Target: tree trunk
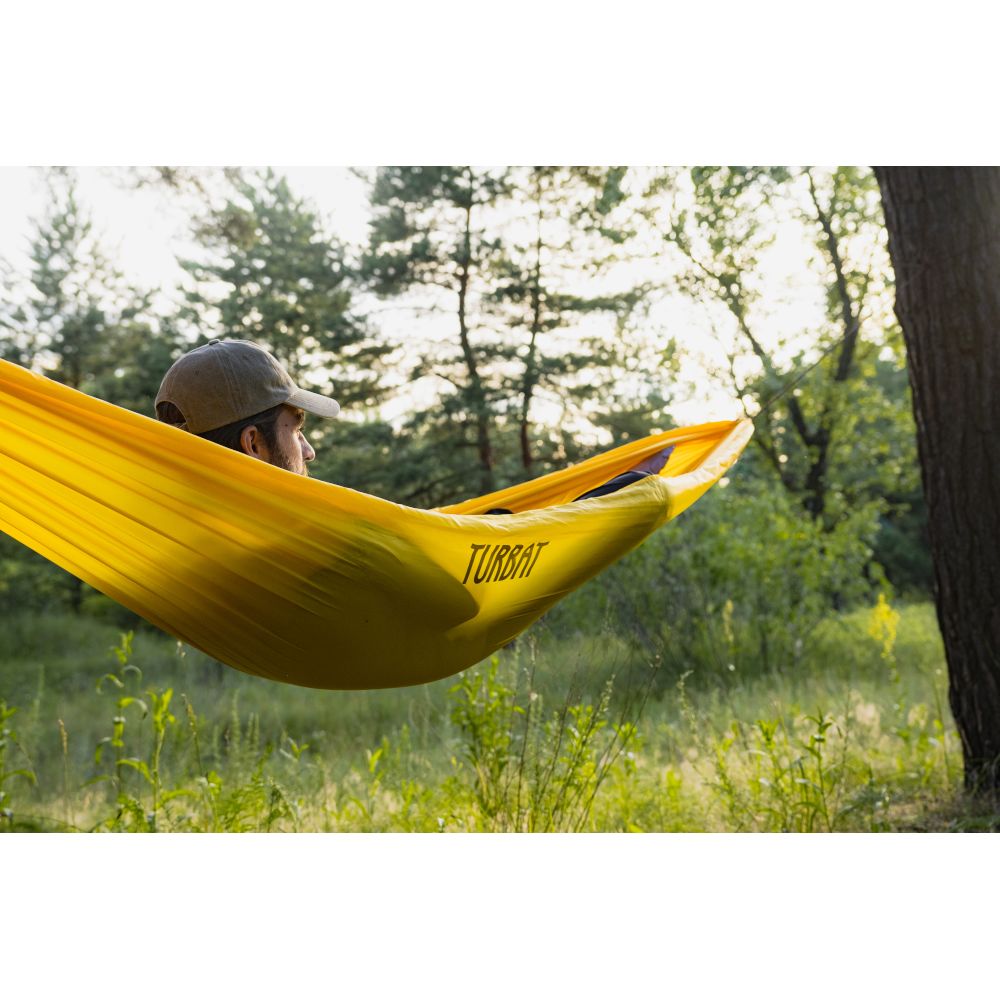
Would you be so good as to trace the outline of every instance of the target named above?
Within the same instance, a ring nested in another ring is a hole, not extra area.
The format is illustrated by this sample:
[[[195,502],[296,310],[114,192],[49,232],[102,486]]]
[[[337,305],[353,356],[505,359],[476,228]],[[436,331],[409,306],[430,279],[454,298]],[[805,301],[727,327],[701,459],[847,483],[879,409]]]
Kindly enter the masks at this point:
[[[484,388],[470,340],[466,317],[466,306],[470,276],[471,250],[471,216],[473,197],[472,178],[470,173],[469,203],[466,207],[462,257],[460,262],[458,296],[459,337],[469,379],[469,394],[475,419],[477,444],[480,472],[480,491],[484,494],[495,491],[492,452],[489,429],[489,415]]]
[[[535,253],[535,263],[531,291],[531,321],[529,347],[525,362],[522,391],[522,407],[520,425],[520,435],[522,466],[525,472],[530,472],[532,464],[529,418],[532,398],[537,378],[536,359],[537,341],[541,328],[541,265],[543,208],[540,180],[536,172],[535,185],[535,197],[538,208]]]
[[[896,276],[896,311],[905,337],[935,577],[935,599],[949,670],[949,700],[963,746],[966,787],[975,792],[1000,792],[1000,235],[1000,168],[876,167],[884,204],[891,256]]]

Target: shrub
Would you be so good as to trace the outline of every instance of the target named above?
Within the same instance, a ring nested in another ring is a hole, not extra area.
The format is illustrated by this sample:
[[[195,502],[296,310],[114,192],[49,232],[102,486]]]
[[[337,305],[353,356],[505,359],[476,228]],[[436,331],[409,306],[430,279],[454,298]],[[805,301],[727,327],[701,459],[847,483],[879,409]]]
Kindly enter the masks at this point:
[[[856,509],[828,532],[808,517],[786,494],[760,483],[717,487],[681,518],[657,532],[638,549],[569,598],[548,619],[557,635],[592,629],[594,622],[634,638],[649,654],[660,657],[663,678],[671,682],[687,671],[694,671],[694,678],[737,672],[755,674],[795,666],[802,660],[816,626],[831,612],[869,598],[879,571],[871,566],[871,544],[878,526],[876,506]]]

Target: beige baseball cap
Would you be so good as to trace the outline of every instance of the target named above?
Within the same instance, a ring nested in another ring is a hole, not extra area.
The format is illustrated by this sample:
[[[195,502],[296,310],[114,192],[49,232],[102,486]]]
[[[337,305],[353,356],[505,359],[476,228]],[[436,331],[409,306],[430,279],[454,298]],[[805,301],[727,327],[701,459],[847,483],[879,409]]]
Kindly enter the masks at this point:
[[[184,417],[183,428],[191,433],[200,434],[249,417],[284,403],[323,417],[335,417],[341,406],[333,399],[298,387],[287,372],[271,354],[256,344],[240,340],[213,340],[180,357],[165,374],[156,397],[156,407],[165,402],[173,403]]]

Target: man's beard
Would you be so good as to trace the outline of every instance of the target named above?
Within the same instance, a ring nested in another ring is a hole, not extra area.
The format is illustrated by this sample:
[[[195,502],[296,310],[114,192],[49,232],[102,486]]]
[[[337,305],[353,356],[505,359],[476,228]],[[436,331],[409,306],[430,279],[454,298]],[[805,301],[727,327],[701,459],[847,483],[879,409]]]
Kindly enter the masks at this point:
[[[305,462],[300,458],[297,466],[292,456],[285,452],[277,441],[272,448],[271,464],[290,472],[308,477],[309,473]]]

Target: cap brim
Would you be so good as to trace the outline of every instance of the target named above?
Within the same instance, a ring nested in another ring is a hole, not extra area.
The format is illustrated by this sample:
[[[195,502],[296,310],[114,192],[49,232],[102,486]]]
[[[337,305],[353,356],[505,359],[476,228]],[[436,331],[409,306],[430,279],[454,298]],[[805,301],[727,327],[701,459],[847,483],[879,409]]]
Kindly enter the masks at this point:
[[[289,396],[285,402],[289,405],[296,406],[312,414],[329,418],[337,416],[340,411],[340,405],[336,400],[301,388],[296,388]]]

